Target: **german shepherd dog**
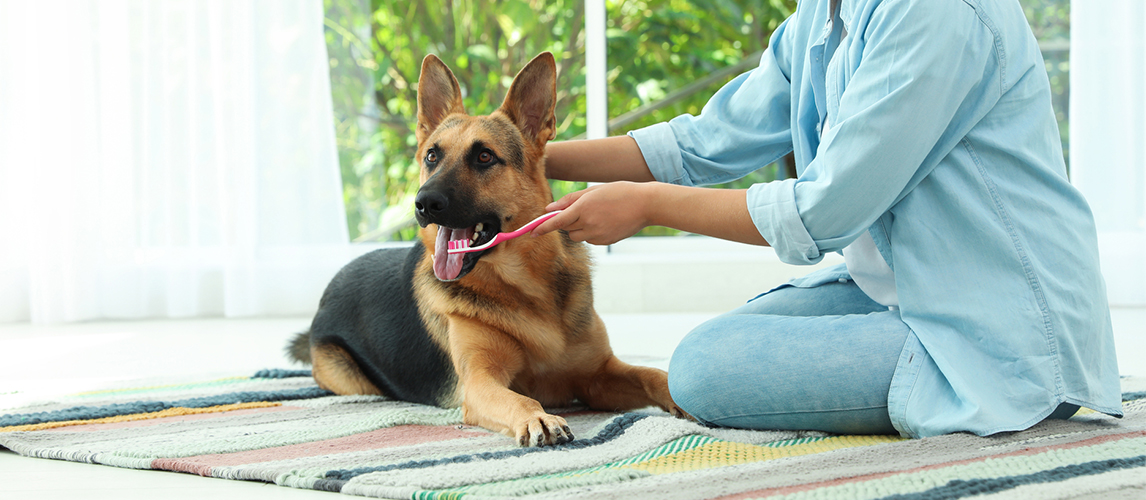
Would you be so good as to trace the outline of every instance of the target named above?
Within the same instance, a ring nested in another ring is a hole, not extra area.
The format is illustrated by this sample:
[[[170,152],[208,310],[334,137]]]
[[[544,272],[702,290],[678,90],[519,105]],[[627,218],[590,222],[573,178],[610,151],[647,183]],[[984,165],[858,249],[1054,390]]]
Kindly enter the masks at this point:
[[[575,398],[595,409],[617,411],[657,406],[675,415],[687,417],[670,398],[665,371],[628,365],[613,356],[603,323],[594,310],[587,249],[561,232],[512,239],[480,252],[447,255],[447,245],[451,240],[468,239],[477,247],[500,232],[514,230],[542,214],[552,198],[544,169],[545,144],[555,136],[556,65],[551,53],[540,53],[516,76],[501,107],[488,116],[467,116],[458,82],[446,65],[433,54],[423,60],[418,89],[417,142],[422,184],[414,202],[420,237],[410,249],[382,249],[363,255],[343,268],[328,285],[309,331],[299,335],[287,349],[295,360],[311,363],[317,385],[341,395],[359,394],[380,395],[417,403],[462,408],[464,422],[512,436],[520,446],[558,445],[574,438],[564,418],[546,413],[542,406],[568,406]]]

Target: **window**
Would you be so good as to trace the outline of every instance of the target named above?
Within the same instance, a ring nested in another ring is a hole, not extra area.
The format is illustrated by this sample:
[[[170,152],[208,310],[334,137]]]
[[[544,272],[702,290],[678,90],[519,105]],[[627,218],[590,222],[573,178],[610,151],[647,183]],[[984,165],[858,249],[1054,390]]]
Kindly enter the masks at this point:
[[[516,72],[541,51],[553,52],[558,62],[558,141],[585,133],[585,50],[584,1],[580,0],[503,0],[499,2],[466,2],[399,0],[326,0],[326,36],[330,59],[336,130],[351,240],[356,241],[410,240],[416,232],[412,209],[418,181],[418,167],[413,161],[415,145],[416,88],[422,58],[429,53],[437,54],[455,73],[462,88],[466,110],[471,114],[487,114],[498,108]],[[554,183],[556,197],[584,186],[571,183]]]
[[[755,66],[773,30],[795,10],[795,0],[731,0],[713,3],[702,0],[475,0],[469,2],[400,0],[325,0],[325,19],[337,137],[350,237],[355,241],[409,240],[416,233],[411,203],[417,188],[418,170],[413,161],[417,79],[423,55],[434,52],[453,69],[462,86],[466,108],[472,114],[487,114],[498,107],[515,73],[539,51],[552,51],[558,60],[557,140],[585,138],[592,104],[593,83],[604,78],[607,95],[607,135],[617,135],[685,113],[698,113],[710,95],[733,77]],[[1022,0],[1023,7],[1044,51],[1064,147],[1068,153],[1069,41],[1069,0]],[[790,157],[724,186],[741,188],[795,174]],[[591,49],[603,23],[606,38],[605,63]],[[584,187],[579,183],[553,182],[555,197]],[[641,235],[680,234],[667,228],[647,228]]]

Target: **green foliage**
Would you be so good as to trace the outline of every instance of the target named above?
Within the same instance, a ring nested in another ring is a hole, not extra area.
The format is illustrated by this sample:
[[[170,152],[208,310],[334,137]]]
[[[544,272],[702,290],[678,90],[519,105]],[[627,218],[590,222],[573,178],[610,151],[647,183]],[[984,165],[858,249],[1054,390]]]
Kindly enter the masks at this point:
[[[640,0],[608,3],[609,115],[615,117],[664,97],[667,93],[704,78],[717,70],[739,62],[746,57],[764,49],[772,32],[795,8],[794,1],[743,0],[689,1],[683,0]],[[652,113],[622,130],[611,130],[610,134],[618,134],[670,119],[683,113],[698,114],[709,97],[732,77],[718,82],[680,102]]]
[[[1021,0],[1024,12],[1030,25],[1037,39],[1042,40],[1068,40],[1070,35],[1070,0]]]

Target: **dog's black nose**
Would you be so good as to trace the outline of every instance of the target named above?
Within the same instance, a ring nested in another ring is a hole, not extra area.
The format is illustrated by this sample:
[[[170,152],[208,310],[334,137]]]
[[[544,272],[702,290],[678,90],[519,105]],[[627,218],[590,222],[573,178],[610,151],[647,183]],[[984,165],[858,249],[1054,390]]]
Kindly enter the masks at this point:
[[[448,208],[449,204],[449,200],[443,193],[433,190],[428,191],[423,190],[418,192],[415,199],[415,209],[418,215],[425,217],[432,217],[440,214]]]

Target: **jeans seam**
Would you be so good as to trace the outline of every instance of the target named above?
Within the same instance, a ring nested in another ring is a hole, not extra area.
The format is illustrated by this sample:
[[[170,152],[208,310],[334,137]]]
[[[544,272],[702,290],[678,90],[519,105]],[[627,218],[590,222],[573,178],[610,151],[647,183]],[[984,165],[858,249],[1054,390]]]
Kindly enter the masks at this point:
[[[794,411],[779,412],[757,413],[743,413],[715,418],[705,419],[706,421],[713,422],[730,419],[746,417],[756,417],[786,415],[811,414],[832,413],[854,411],[862,410],[887,409],[887,405],[881,406],[873,406],[857,408],[853,408],[829,410],[816,410]]]

